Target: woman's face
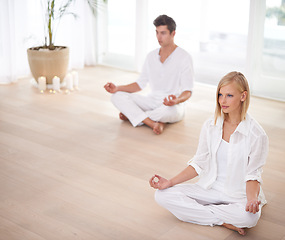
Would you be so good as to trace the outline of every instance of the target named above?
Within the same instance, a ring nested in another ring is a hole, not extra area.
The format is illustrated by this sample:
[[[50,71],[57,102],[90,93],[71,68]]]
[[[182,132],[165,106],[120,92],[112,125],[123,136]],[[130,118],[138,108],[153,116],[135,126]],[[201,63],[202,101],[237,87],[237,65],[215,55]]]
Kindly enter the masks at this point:
[[[246,98],[246,92],[241,93],[237,88],[235,83],[233,82],[220,88],[218,99],[220,106],[224,114],[225,113],[229,113],[227,114],[236,113],[241,113],[241,104]]]

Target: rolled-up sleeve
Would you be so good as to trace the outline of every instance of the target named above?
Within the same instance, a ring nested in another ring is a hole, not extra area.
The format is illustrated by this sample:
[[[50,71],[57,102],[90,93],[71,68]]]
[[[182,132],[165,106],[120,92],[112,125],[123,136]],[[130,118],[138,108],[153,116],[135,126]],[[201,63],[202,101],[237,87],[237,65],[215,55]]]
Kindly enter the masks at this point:
[[[209,121],[206,121],[203,126],[200,134],[199,143],[196,153],[193,158],[188,161],[188,165],[192,166],[196,171],[198,175],[201,175],[204,169],[205,170],[209,165],[209,158],[210,154],[209,153],[209,149],[207,141],[208,130],[207,130],[209,126]]]
[[[259,182],[262,183],[262,179],[261,176],[262,172],[262,168],[265,164],[268,153],[269,143],[267,135],[264,134],[259,136],[255,138],[251,145],[251,151],[248,158],[247,173],[244,181],[255,180]]]

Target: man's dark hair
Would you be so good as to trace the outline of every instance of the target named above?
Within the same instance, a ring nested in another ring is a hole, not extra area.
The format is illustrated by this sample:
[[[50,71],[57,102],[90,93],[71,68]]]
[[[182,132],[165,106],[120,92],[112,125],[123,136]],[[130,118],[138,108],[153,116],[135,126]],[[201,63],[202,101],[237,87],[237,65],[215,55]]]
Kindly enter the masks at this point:
[[[170,32],[171,33],[176,30],[176,24],[174,20],[170,17],[166,15],[161,15],[157,17],[153,22],[153,23],[156,27],[166,25],[168,29]]]

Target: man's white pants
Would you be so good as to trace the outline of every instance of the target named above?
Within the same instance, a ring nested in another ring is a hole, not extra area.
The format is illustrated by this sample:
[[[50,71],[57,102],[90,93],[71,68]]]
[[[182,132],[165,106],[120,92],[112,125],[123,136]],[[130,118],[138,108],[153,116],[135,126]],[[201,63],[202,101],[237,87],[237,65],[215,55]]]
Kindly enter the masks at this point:
[[[155,199],[159,205],[167,209],[181,221],[204,225],[215,226],[213,225],[231,224],[239,228],[247,228],[254,227],[257,223],[261,214],[261,208],[256,214],[250,213],[245,211],[246,203],[247,199],[240,199],[232,198],[216,190],[212,189],[206,190],[195,184],[183,184],[162,190],[157,190],[155,194]]]
[[[117,92],[112,95],[111,100],[115,107],[128,118],[132,125],[135,127],[141,124],[144,119],[149,118],[154,121],[166,123],[172,123],[177,122],[183,119],[185,110],[184,107],[184,103],[179,104],[172,106],[166,106],[163,104],[163,100],[154,98],[154,97],[145,96],[133,93],[121,92]]]

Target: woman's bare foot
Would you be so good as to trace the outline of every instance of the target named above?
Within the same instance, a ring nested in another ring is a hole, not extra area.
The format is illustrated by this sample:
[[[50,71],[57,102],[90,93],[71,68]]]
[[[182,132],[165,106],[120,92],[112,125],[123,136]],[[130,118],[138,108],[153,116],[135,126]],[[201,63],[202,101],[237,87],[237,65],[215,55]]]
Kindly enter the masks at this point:
[[[225,223],[221,225],[231,230],[237,231],[240,235],[245,235],[246,234],[245,229],[236,227],[230,224],[228,224]]]
[[[157,122],[155,122],[153,128],[153,132],[158,135],[162,133],[164,129],[165,125],[165,123]]]
[[[128,119],[123,113],[119,113],[119,118],[124,121],[128,121]]]

